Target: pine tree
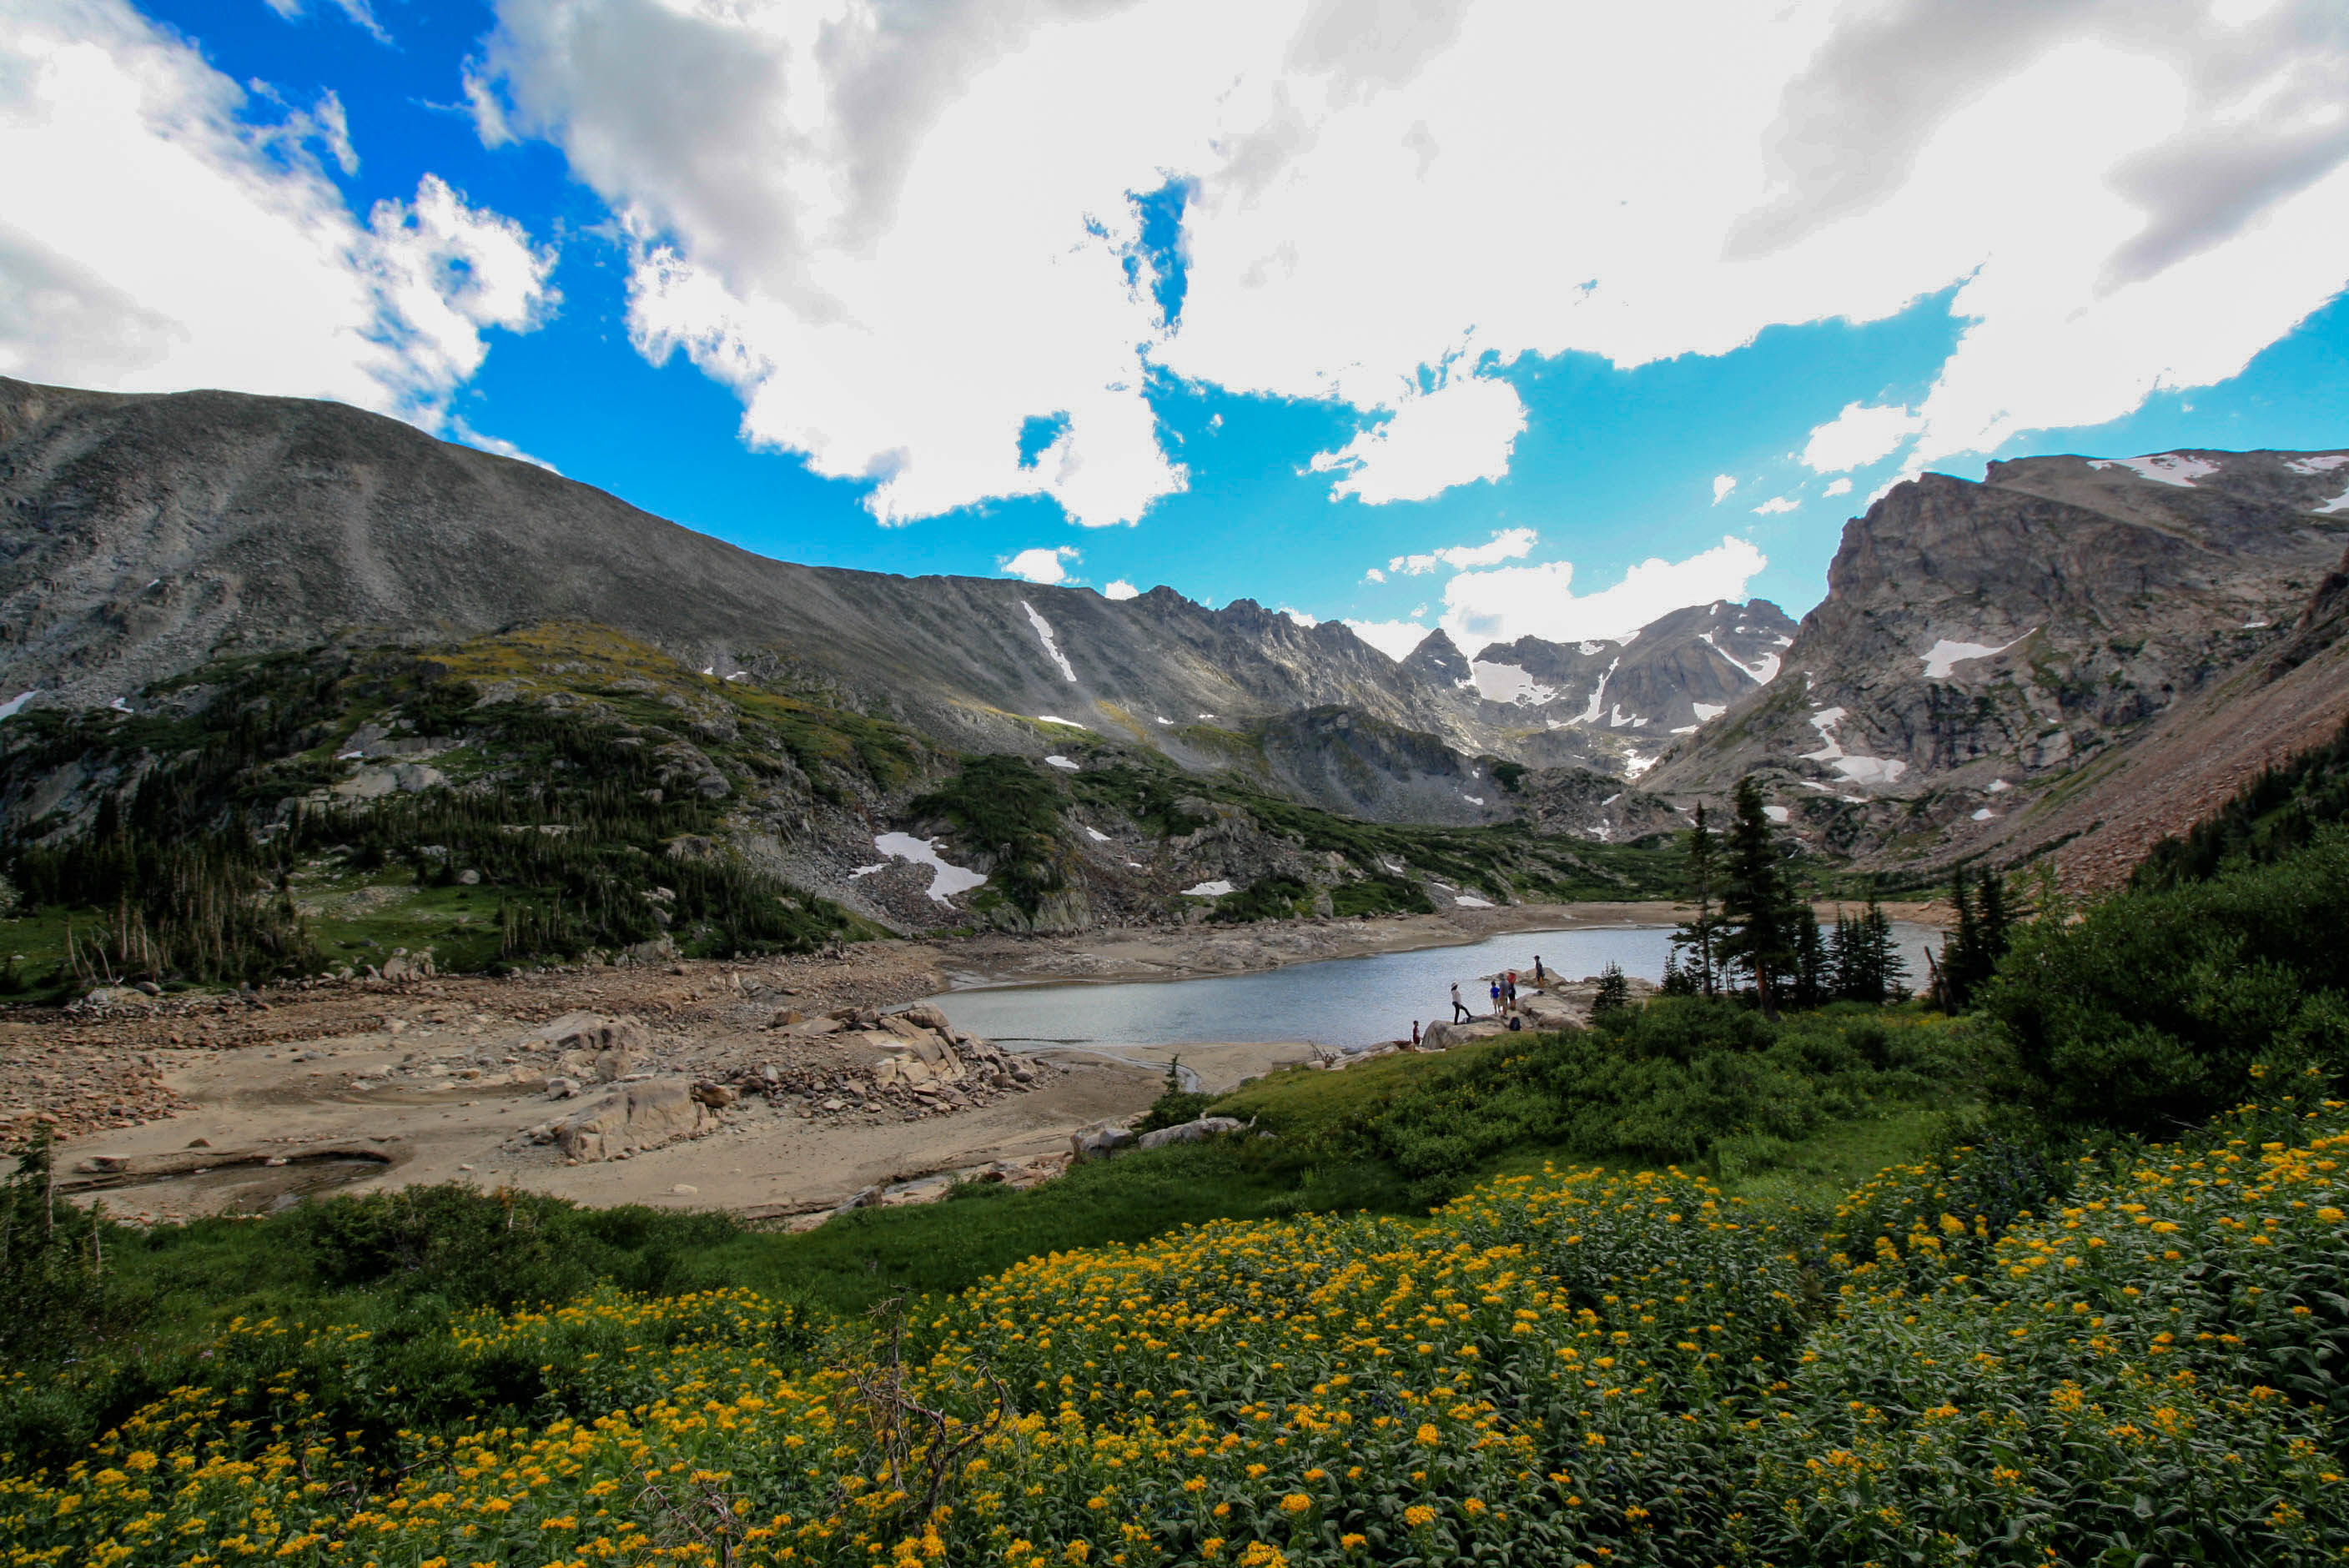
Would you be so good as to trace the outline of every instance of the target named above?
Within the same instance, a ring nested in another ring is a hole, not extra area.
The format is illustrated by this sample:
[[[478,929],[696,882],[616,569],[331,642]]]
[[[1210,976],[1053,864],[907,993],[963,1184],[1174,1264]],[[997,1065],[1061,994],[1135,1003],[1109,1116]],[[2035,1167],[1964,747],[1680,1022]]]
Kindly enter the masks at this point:
[[[1628,981],[1619,965],[1610,960],[1602,968],[1592,1003],[1591,1014],[1594,1018],[1605,1014],[1628,1007],[1630,1004]]]
[[[1750,975],[1764,1016],[1775,1016],[1784,999],[1785,983],[1795,959],[1791,893],[1781,868],[1781,850],[1755,782],[1750,776],[1739,782],[1733,796],[1734,820],[1725,838],[1721,898],[1723,922],[1732,929],[1714,945],[1724,959]]]
[[[1908,964],[1891,933],[1889,922],[1872,893],[1862,919],[1865,932],[1864,944],[1873,988],[1869,999],[1879,1005],[1889,1002],[1906,1000],[1909,993],[1907,985]]]
[[[1796,899],[1788,905],[1793,936],[1793,1002],[1796,1007],[1808,1008],[1820,1006],[1833,996],[1833,975],[1816,914],[1807,903]]]
[[[1709,826],[1704,806],[1699,802],[1687,841],[1686,852],[1691,897],[1696,905],[1696,914],[1675,931],[1671,940],[1674,950],[1692,953],[1694,962],[1682,970],[1688,992],[1711,996],[1717,995],[1721,923],[1714,913],[1715,884],[1719,872],[1719,841]]]

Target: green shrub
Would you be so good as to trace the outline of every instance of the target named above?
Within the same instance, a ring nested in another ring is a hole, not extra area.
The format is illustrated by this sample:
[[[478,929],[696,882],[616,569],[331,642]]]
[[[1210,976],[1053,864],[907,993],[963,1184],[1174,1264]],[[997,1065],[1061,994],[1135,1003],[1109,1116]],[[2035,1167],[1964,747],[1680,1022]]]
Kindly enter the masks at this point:
[[[2336,1084],[2349,1069],[2349,829],[2333,828],[2301,851],[2159,891],[2119,893],[2088,908],[2078,921],[2042,920],[2019,933],[1984,996],[1984,1006],[2013,1040],[2015,1071],[2001,1084],[2001,1095],[2062,1127],[2097,1126],[2147,1132],[2193,1125],[2255,1093],[2261,1078],[2313,1068]]]

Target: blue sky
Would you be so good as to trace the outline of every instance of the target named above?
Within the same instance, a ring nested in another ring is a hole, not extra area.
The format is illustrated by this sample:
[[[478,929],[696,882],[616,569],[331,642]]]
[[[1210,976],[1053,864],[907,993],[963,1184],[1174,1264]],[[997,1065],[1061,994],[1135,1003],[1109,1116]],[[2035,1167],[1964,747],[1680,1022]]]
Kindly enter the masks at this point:
[[[1800,612],[1816,601],[1845,517],[1919,465],[1975,477],[1998,456],[2349,445],[2349,254],[2338,242],[2349,139],[2335,133],[2349,39],[2334,7],[2218,0],[2154,34],[2053,5],[1995,50],[1952,50],[1925,7],[1797,6],[1671,71],[1673,114],[1720,105],[1681,145],[1629,95],[1652,96],[1654,40],[1619,18],[1577,35],[1577,121],[1512,90],[1552,7],[1332,0],[1247,6],[1225,28],[1145,0],[1075,18],[1053,0],[882,13],[843,0],[757,24],[683,0],[30,0],[0,50],[36,67],[17,119],[64,150],[84,114],[142,121],[120,150],[0,201],[0,369],[42,380],[141,388],[205,383],[347,397],[464,440],[515,449],[661,514],[776,557],[893,572],[997,574],[1025,551],[1028,570],[1387,625],[1411,619],[1505,634],[1618,634],[1652,613],[1743,586]],[[260,276],[255,306],[180,301],[118,257],[150,243],[225,276]],[[182,157],[265,193],[251,213],[191,201],[138,231]],[[145,116],[104,107],[108,72],[144,60]],[[12,321],[9,282],[88,304]],[[279,255],[285,211],[336,255]],[[114,324],[127,297],[153,319],[144,337]],[[1413,573],[1389,562],[1485,545]],[[1637,562],[1667,563],[1608,598]]]

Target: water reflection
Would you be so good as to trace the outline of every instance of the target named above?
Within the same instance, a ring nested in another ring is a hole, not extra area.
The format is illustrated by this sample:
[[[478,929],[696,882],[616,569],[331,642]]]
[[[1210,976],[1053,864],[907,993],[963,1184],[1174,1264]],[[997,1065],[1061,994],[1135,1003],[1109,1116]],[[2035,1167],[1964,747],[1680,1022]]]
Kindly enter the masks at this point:
[[[1413,1020],[1424,1023],[1449,1016],[1448,988],[1455,980],[1472,1008],[1485,1010],[1483,975],[1510,968],[1530,973],[1537,954],[1551,970],[1573,979],[1594,975],[1610,959],[1631,975],[1660,981],[1670,949],[1670,926],[1644,926],[1514,933],[1466,945],[1304,964],[1262,973],[1157,982],[1051,985],[954,991],[930,999],[959,1029],[1016,1047],[1054,1044],[1106,1046],[1293,1041],[1340,1047],[1408,1036]],[[1922,982],[1924,949],[1940,934],[1922,925],[1894,922],[1892,932],[1909,965],[1912,985]]]

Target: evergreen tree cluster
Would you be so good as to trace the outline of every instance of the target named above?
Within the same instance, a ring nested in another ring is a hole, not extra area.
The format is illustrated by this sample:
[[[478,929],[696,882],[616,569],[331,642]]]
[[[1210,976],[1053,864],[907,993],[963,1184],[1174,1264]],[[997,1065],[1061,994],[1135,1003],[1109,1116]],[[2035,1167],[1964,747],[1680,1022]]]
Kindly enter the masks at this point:
[[[1944,942],[1937,972],[1940,1005],[1950,1012],[1962,1011],[1973,1004],[2011,945],[2013,923],[2003,877],[1992,871],[1971,876],[1962,866],[1954,873],[1951,892],[1955,924]]]
[[[1904,996],[1905,963],[1891,937],[1889,921],[1872,897],[1861,915],[1839,918],[1832,940],[1824,939],[1808,899],[1786,868],[1787,850],[1768,816],[1759,786],[1750,776],[1733,793],[1733,820],[1727,833],[1716,833],[1701,804],[1686,841],[1686,863],[1694,913],[1676,930],[1663,983],[1667,992],[1698,995],[1751,995],[1766,1016],[1843,999],[1877,1004]]]

